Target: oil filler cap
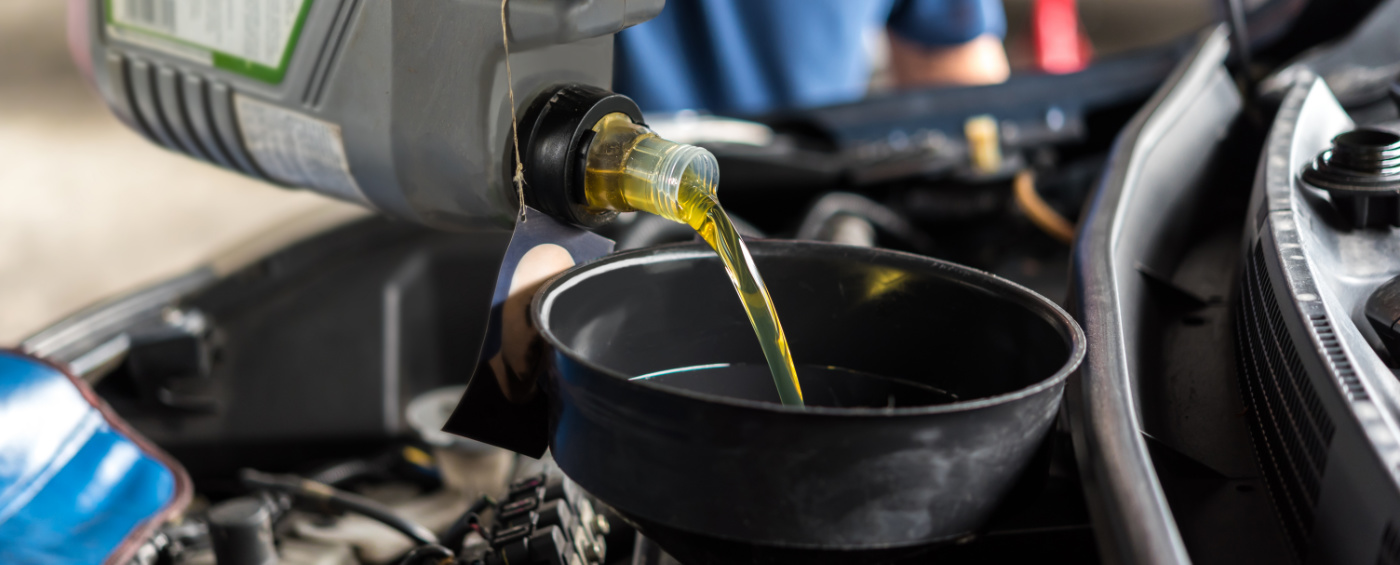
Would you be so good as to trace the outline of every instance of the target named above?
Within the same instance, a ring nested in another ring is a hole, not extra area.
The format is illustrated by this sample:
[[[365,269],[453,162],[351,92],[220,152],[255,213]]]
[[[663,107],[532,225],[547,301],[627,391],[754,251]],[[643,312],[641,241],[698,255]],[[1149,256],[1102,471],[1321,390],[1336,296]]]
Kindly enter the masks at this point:
[[[1307,183],[1328,192],[1334,205],[1340,214],[1358,228],[1383,228],[1389,225],[1400,225],[1400,134],[1373,128],[1359,128],[1333,137],[1331,148],[1323,151],[1303,173],[1302,178]]]

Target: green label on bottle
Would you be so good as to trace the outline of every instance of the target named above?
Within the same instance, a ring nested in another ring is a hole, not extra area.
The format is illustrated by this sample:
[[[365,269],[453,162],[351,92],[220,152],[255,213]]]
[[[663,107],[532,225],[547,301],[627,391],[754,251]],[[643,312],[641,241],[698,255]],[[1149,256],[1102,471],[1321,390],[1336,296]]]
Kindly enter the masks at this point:
[[[105,0],[107,29],[111,37],[274,84],[280,83],[284,77],[312,0]]]

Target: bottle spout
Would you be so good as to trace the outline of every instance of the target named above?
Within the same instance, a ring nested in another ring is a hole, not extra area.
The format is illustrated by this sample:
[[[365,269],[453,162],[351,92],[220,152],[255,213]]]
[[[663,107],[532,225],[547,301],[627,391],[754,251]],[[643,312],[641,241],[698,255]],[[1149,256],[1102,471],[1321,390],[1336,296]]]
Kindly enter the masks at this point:
[[[701,218],[692,217],[696,210],[708,209],[714,205],[695,206],[697,200],[714,200],[719,178],[718,162],[710,152],[700,147],[672,142],[658,136],[644,125],[635,122],[626,114],[616,113],[604,117],[594,127],[595,136],[589,148],[585,165],[584,193],[589,209],[619,211],[644,211],[695,227]]]

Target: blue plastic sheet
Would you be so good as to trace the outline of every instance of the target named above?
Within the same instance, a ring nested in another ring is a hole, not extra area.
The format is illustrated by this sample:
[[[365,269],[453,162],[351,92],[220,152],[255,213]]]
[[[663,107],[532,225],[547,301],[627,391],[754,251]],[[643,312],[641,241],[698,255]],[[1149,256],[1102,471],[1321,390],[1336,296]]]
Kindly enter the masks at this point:
[[[178,487],[186,481],[181,471],[123,429],[113,416],[103,413],[79,384],[54,367],[18,354],[0,351],[0,564],[88,564],[108,562],[115,557],[126,557],[162,514],[185,504]]]

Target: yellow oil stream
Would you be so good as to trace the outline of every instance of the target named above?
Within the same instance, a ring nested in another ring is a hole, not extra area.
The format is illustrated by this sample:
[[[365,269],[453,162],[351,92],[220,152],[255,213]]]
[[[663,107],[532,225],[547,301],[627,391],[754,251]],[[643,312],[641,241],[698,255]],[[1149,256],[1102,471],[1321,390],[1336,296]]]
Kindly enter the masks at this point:
[[[619,113],[606,116],[593,128],[596,133],[590,148],[585,170],[585,195],[590,207],[623,211],[646,211],[689,225],[715,250],[723,262],[757,336],[772,374],[781,402],[786,405],[803,405],[802,392],[788,344],[769,293],[746,246],[715,196],[719,168],[712,155],[699,148],[665,141],[644,127],[633,124],[627,116]]]

